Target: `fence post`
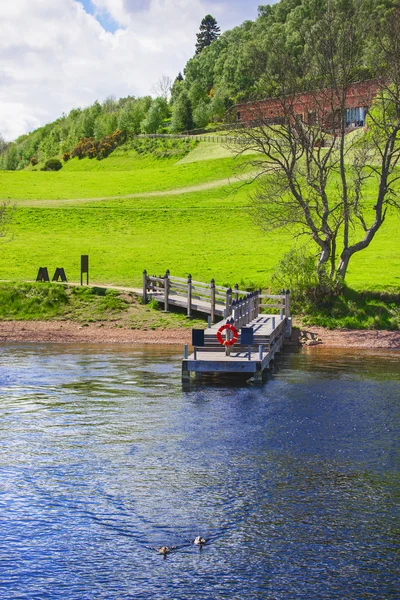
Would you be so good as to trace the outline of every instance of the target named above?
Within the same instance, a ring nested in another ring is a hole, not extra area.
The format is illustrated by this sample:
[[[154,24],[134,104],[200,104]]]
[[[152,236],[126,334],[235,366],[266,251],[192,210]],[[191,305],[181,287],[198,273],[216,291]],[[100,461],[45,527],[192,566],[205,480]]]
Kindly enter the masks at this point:
[[[226,292],[226,312],[228,318],[231,314],[232,304],[232,289],[230,288],[228,288]]]
[[[168,298],[169,296],[169,272],[168,269],[164,277],[164,312],[169,312]]]
[[[147,272],[145,269],[143,272],[143,303],[146,304],[147,304],[148,299],[147,294]]]
[[[285,328],[285,337],[289,338],[291,336],[292,332],[292,319],[290,315],[290,299],[289,301],[290,291],[286,289],[285,301],[286,299],[285,306],[286,325]]]
[[[211,323],[214,324],[215,322],[215,281],[216,280],[212,279],[210,285],[210,293],[211,313]]]
[[[290,316],[290,298],[289,300],[290,295],[290,291],[288,290],[286,290],[285,297],[285,314],[286,318],[289,318]]]
[[[262,292],[261,288],[259,288],[258,293],[257,314],[256,316],[259,316],[261,313],[261,309],[262,299],[261,294],[262,296]]]
[[[236,283],[234,286],[234,297],[235,301],[238,301],[238,295],[239,285]]]
[[[189,273],[188,277],[187,286],[187,317],[191,317],[191,313],[192,295],[192,277]]]

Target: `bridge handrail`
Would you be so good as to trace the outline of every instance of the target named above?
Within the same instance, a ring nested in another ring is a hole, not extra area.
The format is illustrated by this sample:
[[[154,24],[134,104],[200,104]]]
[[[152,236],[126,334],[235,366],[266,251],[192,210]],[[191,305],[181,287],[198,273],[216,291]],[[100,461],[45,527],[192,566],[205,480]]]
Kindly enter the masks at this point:
[[[289,292],[282,290],[281,294],[262,294],[260,289],[254,292],[240,290],[237,283],[233,289],[215,285],[214,278],[208,283],[193,281],[190,274],[186,279],[173,276],[167,270],[164,276],[148,275],[146,270],[143,270],[143,302],[147,303],[149,293],[156,293],[158,301],[163,295],[164,310],[168,312],[168,305],[171,294],[187,298],[187,316],[191,317],[192,307],[192,300],[196,299],[208,303],[209,298],[210,305],[211,323],[215,323],[215,311],[216,305],[225,305],[224,316],[226,320],[231,319],[241,327],[249,323],[259,315],[262,308],[275,308],[280,309],[280,317],[290,317]],[[262,299],[274,300],[279,299],[280,303],[263,303]]]

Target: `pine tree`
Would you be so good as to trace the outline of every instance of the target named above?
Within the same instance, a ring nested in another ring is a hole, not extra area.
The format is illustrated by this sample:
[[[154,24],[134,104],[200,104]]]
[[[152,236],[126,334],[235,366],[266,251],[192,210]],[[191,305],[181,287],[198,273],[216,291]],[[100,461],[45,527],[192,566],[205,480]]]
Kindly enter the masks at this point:
[[[200,54],[204,48],[208,46],[215,40],[219,37],[220,33],[220,29],[215,18],[208,14],[203,19],[201,22],[200,29],[199,33],[197,35],[196,54]]]

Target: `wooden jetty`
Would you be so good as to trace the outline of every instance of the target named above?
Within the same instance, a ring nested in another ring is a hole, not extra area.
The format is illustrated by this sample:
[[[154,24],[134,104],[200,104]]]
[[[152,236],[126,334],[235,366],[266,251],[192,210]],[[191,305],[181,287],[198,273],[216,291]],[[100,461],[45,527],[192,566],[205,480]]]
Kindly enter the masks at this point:
[[[276,354],[282,349],[285,337],[290,337],[292,324],[290,314],[289,291],[276,295],[262,294],[260,289],[254,292],[242,291],[237,284],[233,289],[215,285],[214,279],[209,284],[193,281],[190,275],[185,279],[171,276],[168,270],[165,276],[149,276],[145,270],[143,276],[143,299],[145,303],[151,297],[164,305],[164,310],[168,311],[170,306],[185,307],[190,318],[194,310],[209,315],[208,328],[204,330],[193,330],[193,353],[189,356],[189,349],[186,345],[182,366],[182,382],[190,382],[191,373],[245,373],[256,383],[262,382],[263,373],[274,359]],[[233,345],[229,345],[232,338],[232,327],[238,331],[238,341]],[[217,338],[218,330],[222,327],[224,331],[221,345]],[[217,317],[223,318],[216,324]],[[274,312],[265,313],[269,309]]]

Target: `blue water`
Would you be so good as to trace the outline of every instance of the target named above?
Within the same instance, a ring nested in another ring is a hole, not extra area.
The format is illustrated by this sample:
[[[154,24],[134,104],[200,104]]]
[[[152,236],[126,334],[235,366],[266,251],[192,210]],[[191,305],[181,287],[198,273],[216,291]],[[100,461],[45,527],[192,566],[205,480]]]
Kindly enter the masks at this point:
[[[324,351],[285,354],[279,367],[262,388],[234,385],[228,381],[207,380],[183,392],[180,377],[180,350],[18,345],[5,345],[0,350],[0,598],[9,600],[153,598],[246,599],[398,599],[398,501],[399,481],[397,457],[400,415],[400,353],[379,354]],[[201,551],[190,542],[199,534],[209,540]],[[162,546],[177,546],[165,559],[153,549]]]

